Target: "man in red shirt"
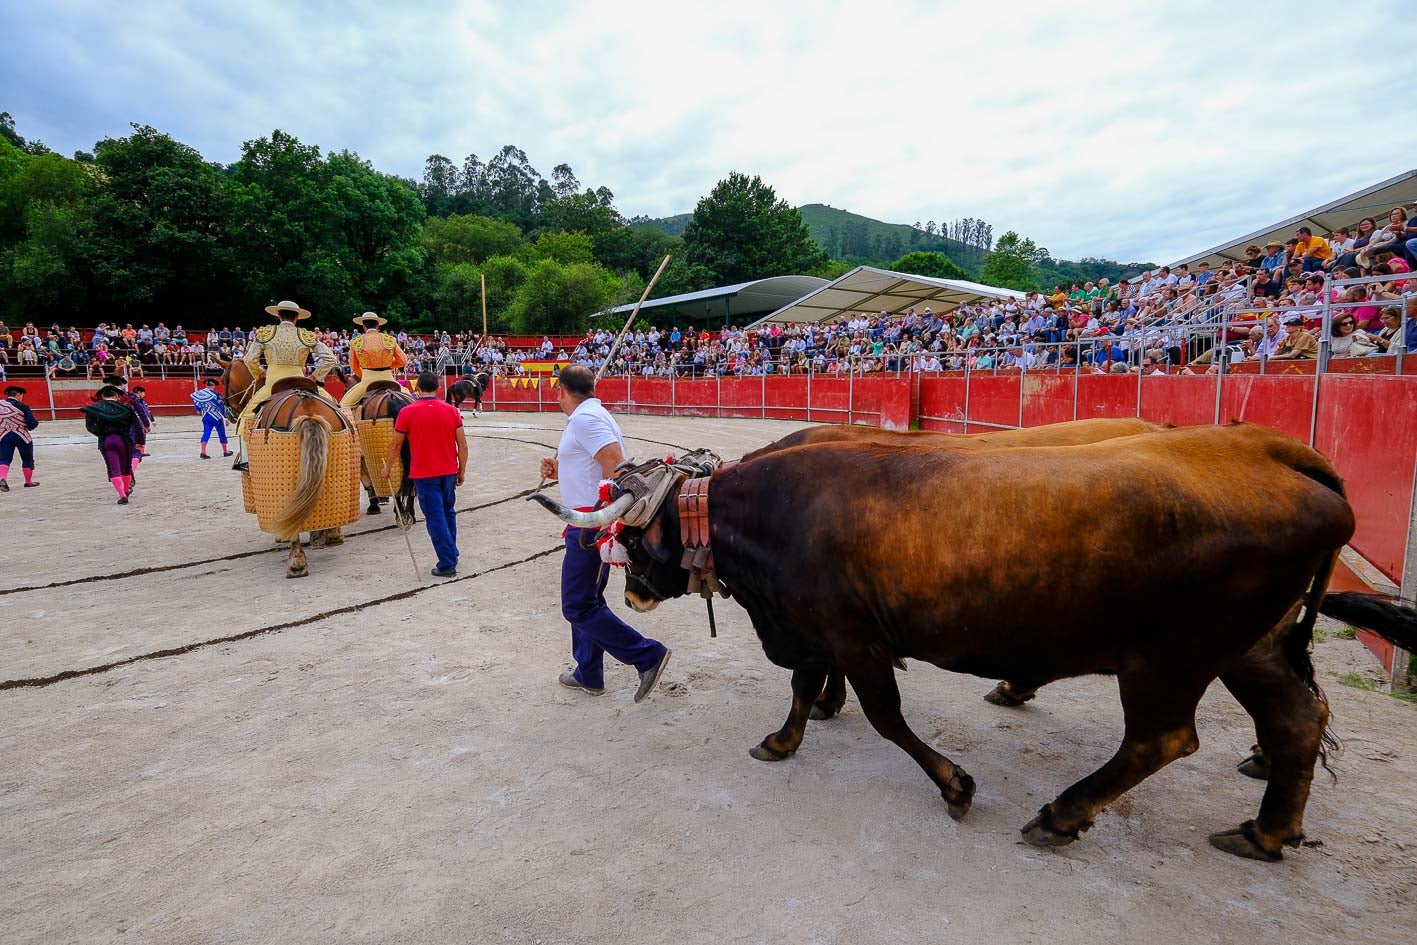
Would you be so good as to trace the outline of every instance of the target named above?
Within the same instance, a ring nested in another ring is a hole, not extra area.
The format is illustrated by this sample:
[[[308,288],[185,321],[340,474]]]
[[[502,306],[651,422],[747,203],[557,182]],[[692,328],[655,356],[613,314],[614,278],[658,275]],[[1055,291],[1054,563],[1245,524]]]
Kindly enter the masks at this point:
[[[438,556],[438,563],[431,573],[436,577],[454,577],[459,556],[456,544],[455,487],[464,483],[468,451],[460,411],[438,397],[439,375],[425,370],[417,379],[414,403],[401,409],[395,421],[395,429],[382,470],[385,479],[406,438],[410,448],[410,467],[406,472],[414,485],[430,538]]]

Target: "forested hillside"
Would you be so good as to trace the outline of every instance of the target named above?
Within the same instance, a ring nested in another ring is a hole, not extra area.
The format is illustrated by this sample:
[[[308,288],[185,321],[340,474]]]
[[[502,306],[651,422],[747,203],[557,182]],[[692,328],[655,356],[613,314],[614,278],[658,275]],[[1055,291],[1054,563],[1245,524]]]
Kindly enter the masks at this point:
[[[481,327],[481,281],[486,277],[488,316],[493,331],[528,333],[579,330],[594,312],[637,297],[665,254],[674,257],[654,292],[661,296],[776,275],[804,273],[832,277],[862,262],[1019,287],[1132,271],[1106,260],[1060,261],[1018,237],[994,246],[991,226],[976,219],[918,226],[888,224],[819,204],[793,209],[758,177],[733,172],[699,201],[693,213],[659,220],[624,219],[609,188],[582,184],[566,162],[543,177],[520,148],[508,144],[489,158],[429,156],[419,182],[387,174],[349,150],[326,152],[281,130],[244,142],[239,159],[228,165],[210,162],[192,148],[147,125],[67,158],[23,137],[7,113],[0,113],[0,318],[9,324],[181,323],[190,328],[253,323],[269,301],[290,297],[313,309],[321,323],[338,324],[360,311],[376,310],[406,329]]]

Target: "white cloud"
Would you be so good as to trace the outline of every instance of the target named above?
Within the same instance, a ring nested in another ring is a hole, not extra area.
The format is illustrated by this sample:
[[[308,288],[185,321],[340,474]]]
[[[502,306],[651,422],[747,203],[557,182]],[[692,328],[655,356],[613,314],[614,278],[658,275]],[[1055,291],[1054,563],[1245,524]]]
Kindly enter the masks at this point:
[[[83,149],[137,121],[153,124],[221,162],[236,159],[241,142],[279,127],[326,149],[355,149],[384,170],[416,178],[428,153],[492,155],[506,142],[520,145],[543,172],[566,161],[586,184],[610,186],[625,213],[684,212],[730,169],[760,174],[792,202],[820,201],[891,221],[983,217],[1000,233],[1012,227],[1063,255],[1170,260],[1406,169],[1417,152],[1417,103],[1399,93],[1366,95],[1370,58],[1385,49],[1411,50],[1412,27],[1378,9],[1334,17],[1332,4],[1303,2],[1279,8],[1215,3],[1180,9],[1112,2],[1062,6],[1040,3],[630,4],[361,3],[106,3],[66,0],[7,13],[15,54],[0,64],[0,84],[23,132],[63,150]]]

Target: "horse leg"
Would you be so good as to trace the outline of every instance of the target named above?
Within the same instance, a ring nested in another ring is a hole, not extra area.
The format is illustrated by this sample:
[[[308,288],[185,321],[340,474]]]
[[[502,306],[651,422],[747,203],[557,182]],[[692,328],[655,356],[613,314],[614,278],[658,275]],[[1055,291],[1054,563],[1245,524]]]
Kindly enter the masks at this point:
[[[308,562],[302,547],[300,538],[298,534],[290,543],[290,548],[287,566],[287,578],[296,578],[308,576]]]
[[[1238,856],[1271,861],[1281,859],[1283,845],[1297,846],[1303,838],[1303,815],[1329,716],[1327,704],[1305,684],[1283,653],[1283,638],[1292,627],[1297,611],[1243,657],[1239,665],[1221,676],[1221,681],[1254,719],[1268,779],[1258,817],[1234,829],[1211,835],[1210,842],[1219,849]]]
[[[750,756],[759,761],[782,761],[796,751],[802,741],[810,709],[820,693],[827,674],[819,670],[793,670],[792,679],[793,696],[788,718],[779,730],[763,739],[761,743],[750,750]]]
[[[1026,842],[1039,846],[1060,846],[1070,843],[1091,826],[1097,813],[1126,791],[1171,762],[1194,752],[1200,744],[1195,727],[1195,709],[1210,679],[1166,679],[1165,674],[1144,666],[1120,674],[1119,686],[1125,721],[1125,735],[1115,755],[1096,771],[1065,790],[1020,830]]]
[[[823,720],[832,718],[839,714],[843,708],[846,700],[846,687],[845,674],[839,670],[834,669],[828,674],[825,688],[812,707],[809,717],[814,720]]]
[[[366,510],[366,514],[381,514],[379,497],[377,496],[368,465],[367,461],[361,459],[361,482],[368,496],[369,504]]]
[[[892,664],[882,661],[862,664],[848,672],[847,676],[866,716],[878,733],[908,753],[933,781],[945,799],[950,816],[958,821],[969,810],[975,789],[974,781],[964,770],[920,740],[907,725],[900,712],[900,696]]]

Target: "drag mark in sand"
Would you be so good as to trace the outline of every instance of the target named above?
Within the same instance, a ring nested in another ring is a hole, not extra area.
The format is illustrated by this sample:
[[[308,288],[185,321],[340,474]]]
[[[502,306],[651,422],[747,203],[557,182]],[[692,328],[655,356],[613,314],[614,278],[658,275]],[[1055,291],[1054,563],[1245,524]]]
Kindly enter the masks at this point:
[[[40,688],[71,679],[104,673],[134,663],[183,655],[196,650],[223,644],[242,641],[266,634],[307,625],[346,614],[358,612],[366,608],[407,599],[430,590],[477,578],[536,560],[562,551],[564,546],[559,544],[515,560],[434,584],[423,585],[382,597],[325,611],[312,615],[239,633],[145,653],[108,663],[74,670],[68,670],[47,676],[0,681],[0,691],[21,688]]]

